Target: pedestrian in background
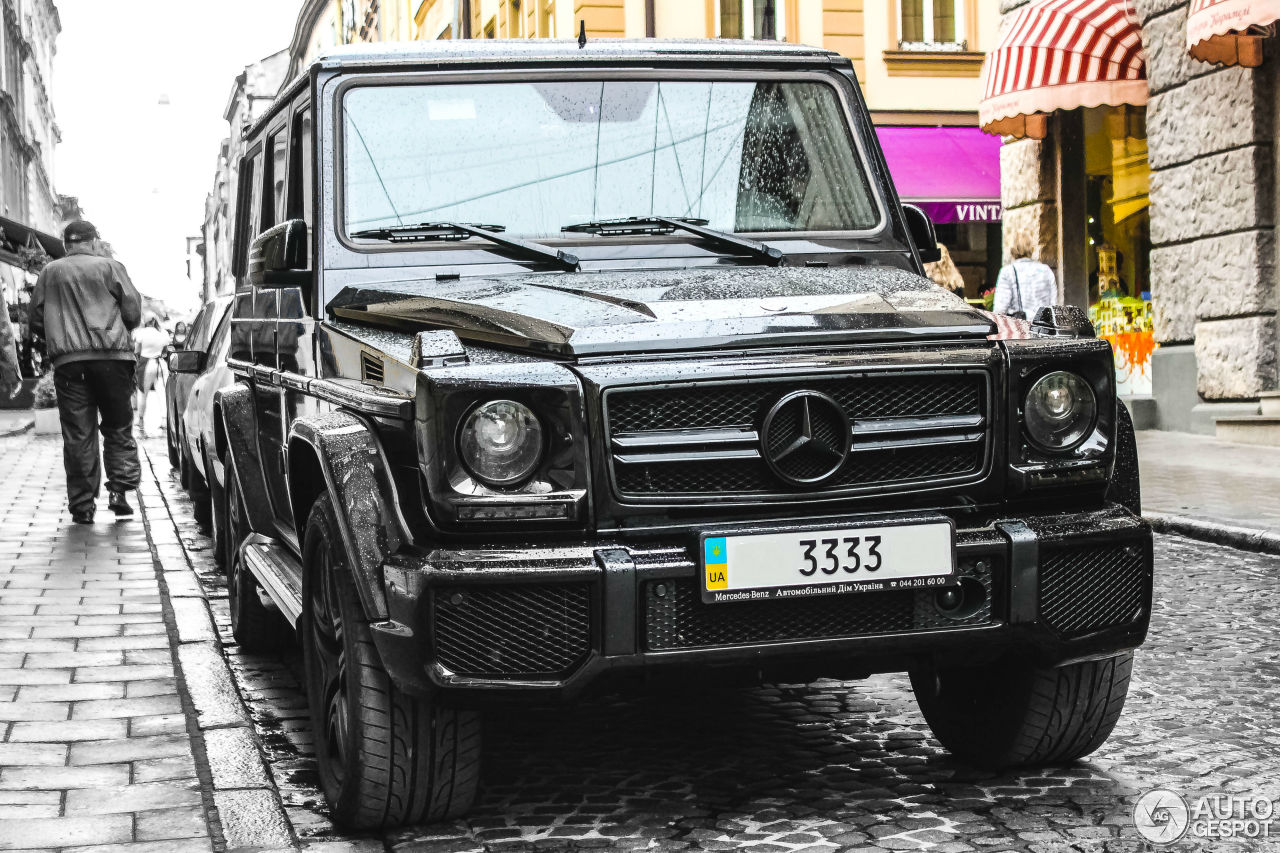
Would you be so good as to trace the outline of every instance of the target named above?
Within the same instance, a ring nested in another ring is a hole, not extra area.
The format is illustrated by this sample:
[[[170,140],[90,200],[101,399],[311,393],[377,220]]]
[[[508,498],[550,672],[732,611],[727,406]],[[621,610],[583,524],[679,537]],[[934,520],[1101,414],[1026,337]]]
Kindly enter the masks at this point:
[[[1033,320],[1040,308],[1055,304],[1057,300],[1057,285],[1053,270],[1033,257],[1034,249],[1030,236],[1024,232],[1016,234],[1009,243],[1011,262],[1000,270],[997,280],[992,311],[997,314],[1006,314],[1016,318]]]
[[[961,298],[965,296],[965,286],[963,278],[948,250],[944,244],[938,242],[937,246],[941,254],[939,261],[925,264],[926,275],[935,283]]]
[[[161,359],[170,344],[170,338],[163,330],[157,317],[151,314],[140,328],[133,333],[134,347],[137,358],[135,370],[136,397],[135,406],[138,433],[146,434],[145,420],[147,403],[150,394],[162,380],[161,369]]]
[[[137,447],[132,435],[135,355],[130,333],[141,321],[141,300],[122,263],[100,255],[98,230],[88,221],[77,220],[67,224],[63,235],[68,255],[47,264],[36,282],[31,311],[31,329],[43,336],[53,365],[62,433],[69,506],[75,523],[92,524],[101,482],[98,431],[102,433],[102,459],[106,466],[109,507],[119,518],[133,515],[126,493],[138,487],[140,468]]]
[[[0,286],[0,400],[13,398],[21,390],[22,382],[15,337],[4,295],[4,290]]]
[[[172,333],[170,342],[166,350],[166,354],[171,351],[184,349],[189,332],[189,327],[187,323],[183,321],[178,321],[175,325]]]

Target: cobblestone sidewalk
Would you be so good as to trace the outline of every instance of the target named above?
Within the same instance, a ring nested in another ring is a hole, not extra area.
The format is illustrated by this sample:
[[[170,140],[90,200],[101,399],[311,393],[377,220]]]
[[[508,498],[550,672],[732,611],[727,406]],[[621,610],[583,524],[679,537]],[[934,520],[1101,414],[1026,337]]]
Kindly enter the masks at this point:
[[[217,821],[200,781],[200,747],[193,739],[171,644],[172,618],[168,612],[157,555],[141,520],[119,523],[102,510],[93,526],[72,525],[67,512],[58,439],[0,438],[0,684],[0,849],[83,848],[105,851],[210,851],[218,838]]]
[[[1161,784],[1190,795],[1214,790],[1280,796],[1280,756],[1273,694],[1280,670],[1274,603],[1280,588],[1280,559],[1173,537],[1157,538],[1157,601],[1150,640],[1138,654],[1129,702],[1115,734],[1100,751],[1073,767],[991,774],[954,763],[931,737],[902,675],[882,675],[860,682],[824,682],[736,691],[694,690],[643,697],[600,697],[569,708],[487,714],[484,788],[474,810],[465,820],[433,826],[406,827],[376,836],[347,834],[329,822],[320,793],[297,652],[259,656],[241,651],[230,637],[222,574],[213,567],[207,539],[192,521],[190,501],[164,467],[163,448],[153,442],[152,459],[161,495],[206,596],[297,844],[350,845],[353,853],[554,853],[573,850],[668,851],[750,850],[754,853],[883,853],[887,851],[1065,853],[1114,853],[1152,849],[1135,836],[1130,810],[1138,793]],[[1183,841],[1178,851],[1222,849],[1228,842]],[[1268,842],[1230,842],[1233,850],[1269,850]],[[1223,587],[1220,566],[1230,563],[1233,582]]]
[[[1138,432],[1139,459],[1144,511],[1174,522],[1166,525],[1176,532],[1258,550],[1280,551],[1280,448],[1230,443],[1199,435],[1156,431]]]

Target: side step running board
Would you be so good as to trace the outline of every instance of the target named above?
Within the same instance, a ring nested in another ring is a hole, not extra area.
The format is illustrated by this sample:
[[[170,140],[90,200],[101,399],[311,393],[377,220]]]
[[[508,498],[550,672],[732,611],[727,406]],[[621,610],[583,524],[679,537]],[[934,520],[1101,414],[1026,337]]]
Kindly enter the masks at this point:
[[[302,612],[302,594],[300,584],[302,573],[300,561],[286,548],[269,537],[254,533],[249,535],[241,545],[241,555],[245,565],[258,580],[282,614],[295,628]]]

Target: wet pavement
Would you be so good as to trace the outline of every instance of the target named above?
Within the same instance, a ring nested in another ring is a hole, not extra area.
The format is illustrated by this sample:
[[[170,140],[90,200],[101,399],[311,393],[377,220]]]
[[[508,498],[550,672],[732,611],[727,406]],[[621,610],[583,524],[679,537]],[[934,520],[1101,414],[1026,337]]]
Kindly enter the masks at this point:
[[[953,762],[931,737],[903,676],[743,690],[675,692],[638,699],[599,699],[564,710],[535,710],[487,716],[483,794],[468,819],[452,824],[410,828],[380,836],[344,834],[329,822],[319,794],[297,653],[268,657],[241,654],[230,637],[223,580],[213,567],[208,541],[191,518],[189,502],[163,467],[163,448],[152,449],[161,492],[204,591],[296,845],[330,842],[336,848],[409,851],[501,851],[599,849],[804,851],[883,850],[1107,851],[1148,849],[1133,828],[1131,813],[1137,795],[1161,785],[1190,797],[1223,791],[1280,798],[1280,714],[1274,702],[1280,683],[1280,624],[1273,616],[1280,599],[1280,558],[1162,535],[1157,541],[1157,603],[1148,644],[1138,653],[1127,709],[1111,739],[1089,759],[1073,767],[1005,774],[978,772]],[[1264,842],[1183,842],[1174,849],[1269,849]]]
[[[142,520],[122,521],[100,508],[95,525],[72,525],[67,509],[59,439],[0,438],[0,850],[96,847],[103,850],[212,851],[216,840],[206,812],[210,804],[200,777],[201,752],[189,729],[166,604],[165,576]]]
[[[1149,430],[1137,433],[1144,511],[1153,511],[1210,524],[1253,530],[1268,536],[1272,543],[1280,543],[1280,448],[1227,442],[1207,436]]]

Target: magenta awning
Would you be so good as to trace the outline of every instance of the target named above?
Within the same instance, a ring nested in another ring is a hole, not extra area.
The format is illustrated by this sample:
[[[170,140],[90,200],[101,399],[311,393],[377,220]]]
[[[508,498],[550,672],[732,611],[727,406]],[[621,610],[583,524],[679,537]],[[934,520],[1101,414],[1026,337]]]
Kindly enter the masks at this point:
[[[1002,140],[975,127],[919,127],[884,126],[875,128],[901,201],[917,204],[937,223],[972,222],[998,222],[1001,218],[999,152]]]

